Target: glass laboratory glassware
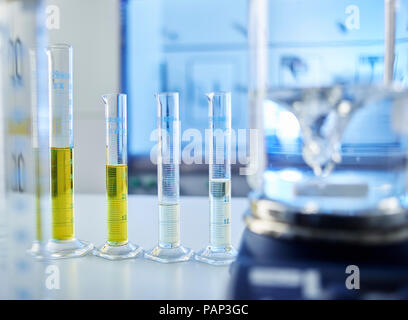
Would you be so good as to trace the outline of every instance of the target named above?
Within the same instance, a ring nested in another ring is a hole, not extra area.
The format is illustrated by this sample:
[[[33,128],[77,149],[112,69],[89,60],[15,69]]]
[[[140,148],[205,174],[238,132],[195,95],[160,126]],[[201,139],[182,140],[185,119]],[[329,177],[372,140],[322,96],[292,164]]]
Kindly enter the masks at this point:
[[[105,105],[106,141],[106,181],[107,203],[107,230],[108,238],[106,243],[100,248],[93,251],[94,255],[111,260],[127,259],[134,258],[143,253],[142,247],[133,244],[128,241],[128,206],[127,202],[128,192],[127,142],[127,105],[126,94],[107,94],[102,97]]]
[[[407,40],[408,1],[379,0],[367,1],[322,1],[250,0],[249,7],[250,87],[249,92],[251,128],[259,131],[258,149],[249,167],[253,169],[248,181],[253,191],[250,196],[251,212],[246,217],[247,226],[254,232],[290,237],[297,236],[329,238],[347,241],[379,242],[394,241],[406,237],[407,189],[407,130],[408,68]]]
[[[224,265],[232,263],[236,259],[237,252],[233,247],[231,243],[231,236],[230,232],[231,228],[231,158],[231,92],[212,92],[207,95],[209,106],[209,124],[210,128],[209,147],[209,187],[210,221],[209,225],[210,231],[210,241],[209,245],[195,256],[196,260],[215,265]]]
[[[75,238],[74,218],[74,194],[73,151],[73,106],[72,91],[73,83],[72,60],[72,46],[65,44],[56,44],[51,46],[47,49],[49,68],[49,88],[50,122],[51,184],[52,235],[52,239],[48,241],[47,249],[51,258],[65,258],[82,256],[90,252],[94,248],[91,243],[79,240]]]
[[[40,151],[38,147],[33,149],[34,163],[34,169],[35,207],[35,239],[32,244],[31,248],[27,252],[34,256],[38,258],[42,258],[44,254],[42,246],[43,241],[42,228],[42,212],[41,205],[42,191],[41,180],[40,182],[41,176],[40,155]]]
[[[47,90],[46,84],[39,80],[46,79],[46,70],[47,62],[43,47],[34,47],[29,49],[30,79],[31,115],[31,128],[33,156],[33,178],[34,186],[35,235],[34,240],[28,253],[37,258],[41,259],[45,257],[46,253],[45,249],[46,239],[48,239],[48,228],[45,228],[45,218],[48,214],[49,207],[45,203],[47,199],[47,195],[49,184],[49,175],[48,171],[49,167],[49,107],[46,100]]]
[[[179,180],[180,148],[180,131],[179,108],[179,96],[177,92],[167,92],[156,94],[158,121],[158,152],[157,157],[158,179],[159,222],[159,245],[145,254],[145,258],[164,263],[179,262],[190,260],[194,253],[191,249],[181,246],[180,241],[180,233]]]

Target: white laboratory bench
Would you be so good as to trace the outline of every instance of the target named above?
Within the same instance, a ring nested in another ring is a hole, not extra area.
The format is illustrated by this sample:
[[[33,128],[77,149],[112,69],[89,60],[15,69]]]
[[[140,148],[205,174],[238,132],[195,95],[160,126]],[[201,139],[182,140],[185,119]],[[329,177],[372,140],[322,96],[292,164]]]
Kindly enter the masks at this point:
[[[75,299],[223,299],[228,298],[227,293],[230,278],[229,267],[212,266],[195,261],[171,264],[163,264],[146,260],[142,258],[118,261],[110,261],[90,255],[81,258],[54,260],[45,263],[56,265],[60,273],[60,290],[49,290],[37,288],[24,288],[28,292],[35,292],[26,298]],[[158,213],[157,196],[130,195],[128,204],[129,212],[129,239],[134,243],[140,245],[145,249],[149,249],[157,245],[158,237]],[[75,194],[75,202],[76,236],[80,239],[91,241],[94,245],[99,246],[106,241],[106,203],[104,195],[93,195]],[[197,251],[207,245],[209,238],[209,228],[208,197],[182,197],[180,206],[181,222],[181,241],[184,246],[189,247]],[[248,206],[248,200],[244,198],[233,198],[231,214],[232,220],[232,243],[238,249],[242,232],[244,228],[243,215]],[[39,286],[42,280],[37,281],[27,280],[26,286]],[[16,298],[24,297],[24,293],[19,293]],[[39,272],[36,277],[47,277]],[[9,296],[15,298],[15,293]],[[32,262],[37,265],[41,262]],[[41,270],[46,270],[44,265]]]

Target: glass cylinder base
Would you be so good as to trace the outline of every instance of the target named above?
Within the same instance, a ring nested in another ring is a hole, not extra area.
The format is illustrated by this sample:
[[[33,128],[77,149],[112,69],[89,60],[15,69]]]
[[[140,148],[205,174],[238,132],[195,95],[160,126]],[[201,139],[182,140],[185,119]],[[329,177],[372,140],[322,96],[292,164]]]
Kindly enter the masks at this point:
[[[142,255],[143,251],[142,247],[133,244],[129,242],[123,245],[112,245],[107,242],[101,247],[93,250],[93,255],[110,260],[117,260],[130,259],[135,258]]]
[[[45,254],[44,250],[44,245],[41,245],[41,242],[36,240],[36,241],[33,242],[31,248],[27,250],[27,253],[34,257],[38,259],[43,259]]]
[[[84,241],[76,239],[70,240],[50,240],[47,244],[46,251],[47,249],[47,257],[50,257],[52,259],[58,259],[78,257],[83,256],[89,253],[94,247],[91,243]]]
[[[220,248],[213,247],[208,245],[207,247],[200,251],[195,257],[196,260],[205,263],[213,265],[219,265],[217,266],[227,265],[231,264],[236,258],[237,252],[232,246],[228,246]]]
[[[171,263],[182,262],[190,260],[194,254],[194,250],[180,246],[173,248],[165,248],[158,246],[147,252],[146,252],[144,257],[147,259],[163,263]]]

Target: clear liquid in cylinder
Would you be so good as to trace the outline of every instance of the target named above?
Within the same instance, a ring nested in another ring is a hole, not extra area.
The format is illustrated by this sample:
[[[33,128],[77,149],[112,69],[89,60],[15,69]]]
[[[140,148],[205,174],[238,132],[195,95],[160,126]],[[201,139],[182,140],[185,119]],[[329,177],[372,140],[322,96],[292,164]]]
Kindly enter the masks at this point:
[[[230,245],[230,206],[231,190],[230,179],[211,179],[210,182],[210,242],[211,246],[216,247],[224,247]]]
[[[180,230],[179,217],[180,219],[179,205],[178,203],[174,204],[169,204],[159,203],[159,221],[160,225],[159,232],[159,243],[161,247],[166,248],[172,248],[180,246]]]

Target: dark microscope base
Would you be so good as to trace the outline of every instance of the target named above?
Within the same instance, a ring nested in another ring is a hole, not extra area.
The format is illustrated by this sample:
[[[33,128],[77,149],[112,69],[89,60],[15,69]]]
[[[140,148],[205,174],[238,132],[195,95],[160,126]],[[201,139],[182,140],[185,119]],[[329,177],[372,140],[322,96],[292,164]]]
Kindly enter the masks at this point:
[[[231,267],[232,277],[230,291],[230,298],[235,299],[408,299],[408,242],[396,245],[372,246],[344,245],[294,240],[290,241],[256,234],[246,229],[243,236],[238,258]]]

